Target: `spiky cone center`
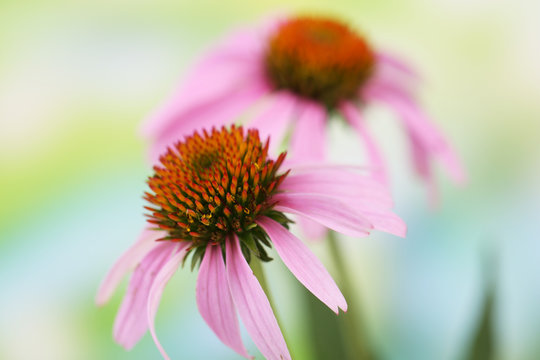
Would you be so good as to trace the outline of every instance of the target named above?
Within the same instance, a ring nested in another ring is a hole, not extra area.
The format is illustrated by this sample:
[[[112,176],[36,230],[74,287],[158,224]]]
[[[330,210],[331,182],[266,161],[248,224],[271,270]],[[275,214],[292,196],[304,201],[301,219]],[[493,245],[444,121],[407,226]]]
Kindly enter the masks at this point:
[[[333,19],[313,17],[297,17],[284,22],[270,38],[265,58],[265,64],[266,72],[271,83],[278,89],[287,89],[297,94],[317,101],[332,109],[342,100],[352,98],[357,94],[359,89],[372,73],[375,64],[373,52],[365,40],[347,26]]]
[[[147,180],[151,191],[145,193],[144,197],[152,206],[144,206],[149,212],[147,221],[169,234],[160,240],[191,242],[190,250],[195,250],[200,257],[208,245],[222,245],[231,234],[236,233],[242,241],[244,252],[249,261],[250,251],[264,260],[268,260],[265,252],[261,249],[262,245],[270,245],[265,233],[256,225],[255,220],[261,216],[270,216],[286,226],[288,221],[285,216],[272,209],[271,196],[276,193],[287,173],[277,174],[285,156],[283,152],[275,161],[268,158],[268,141],[265,145],[259,140],[258,130],[250,129],[245,134],[242,127],[233,126],[229,128],[213,129],[209,132],[204,129],[201,135],[197,132],[172,146],[159,158],[161,164],[154,166],[154,175]]]

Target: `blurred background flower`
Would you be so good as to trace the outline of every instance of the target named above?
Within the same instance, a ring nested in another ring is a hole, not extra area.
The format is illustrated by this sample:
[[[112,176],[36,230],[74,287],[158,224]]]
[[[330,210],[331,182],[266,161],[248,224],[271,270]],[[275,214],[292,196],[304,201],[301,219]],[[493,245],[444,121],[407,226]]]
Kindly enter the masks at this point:
[[[392,184],[398,212],[409,224],[407,240],[380,234],[362,240],[343,238],[350,261],[347,265],[357,276],[358,297],[362,298],[372,339],[384,359],[459,359],[465,355],[482,312],[483,290],[482,258],[485,250],[496,249],[495,343],[500,359],[534,359],[540,357],[540,275],[540,187],[540,138],[540,41],[540,3],[532,0],[467,1],[419,0],[366,2],[338,1],[209,2],[167,1],[70,2],[61,0],[0,2],[0,286],[0,359],[146,359],[159,357],[148,335],[129,353],[112,341],[112,322],[122,296],[116,295],[109,306],[99,310],[93,303],[95,290],[112,261],[134,240],[143,223],[141,195],[150,169],[144,154],[145,144],[135,134],[141,120],[161,102],[201,53],[235,27],[254,22],[272,13],[303,11],[328,12],[345,19],[383,47],[392,48],[423,70],[422,101],[463,157],[471,179],[467,189],[456,189],[441,176],[443,207],[436,213],[426,207],[421,186],[409,171],[406,142],[392,114],[382,107],[372,109],[370,125],[376,137],[389,137],[382,150],[394,175]],[[198,314],[193,295],[196,273],[179,272],[166,290],[157,319],[161,340],[173,359],[234,359],[237,355],[221,344]],[[305,309],[293,299],[303,291],[277,260],[269,265],[272,292],[293,294],[275,299],[294,358],[312,359]],[[345,127],[334,121],[330,140],[334,158],[357,162],[361,147]],[[325,243],[310,246],[326,265]],[[248,351],[256,355],[254,344],[247,342]]]

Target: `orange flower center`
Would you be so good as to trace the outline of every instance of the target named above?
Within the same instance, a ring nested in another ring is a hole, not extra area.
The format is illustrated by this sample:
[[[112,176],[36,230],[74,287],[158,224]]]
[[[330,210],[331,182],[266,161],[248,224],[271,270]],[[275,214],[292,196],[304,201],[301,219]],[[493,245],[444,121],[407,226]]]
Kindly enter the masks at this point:
[[[345,25],[331,19],[306,17],[298,17],[283,23],[270,39],[265,59],[266,73],[276,89],[288,89],[299,95],[318,101],[330,108],[335,107],[340,100],[352,98],[356,95],[361,85],[369,78],[374,66],[374,56],[372,51],[365,40]]]
[[[247,242],[254,240],[252,245],[256,247],[257,240],[245,239],[245,235],[258,230],[254,219],[262,215],[280,218],[284,216],[272,209],[272,205],[268,200],[288,173],[276,174],[285,157],[285,153],[281,154],[276,161],[268,159],[268,143],[262,145],[257,130],[249,129],[245,135],[242,127],[233,126],[229,129],[224,127],[220,130],[213,129],[209,134],[205,129],[202,135],[196,132],[191,136],[169,148],[165,154],[160,157],[160,164],[154,167],[155,174],[148,179],[148,184],[152,192],[145,192],[145,199],[153,205],[145,208],[151,212],[148,221],[169,234],[161,240],[184,241],[192,241],[192,249],[200,247],[205,248],[208,243],[219,244],[231,233],[236,233]]]

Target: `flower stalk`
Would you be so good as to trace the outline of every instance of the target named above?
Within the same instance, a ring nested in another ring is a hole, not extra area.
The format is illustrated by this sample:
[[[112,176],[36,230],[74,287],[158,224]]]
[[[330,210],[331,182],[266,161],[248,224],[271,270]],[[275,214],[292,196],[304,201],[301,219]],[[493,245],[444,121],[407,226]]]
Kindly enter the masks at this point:
[[[347,298],[350,305],[347,313],[342,314],[336,319],[338,322],[344,336],[344,341],[348,359],[367,360],[372,360],[376,358],[373,349],[370,345],[361,310],[360,302],[354,291],[353,283],[346,268],[346,261],[339,246],[335,232],[329,230],[328,235],[328,240],[329,252],[334,263],[337,273],[337,281],[343,294]]]
[[[254,275],[257,279],[267,297],[271,307],[274,311],[274,315],[280,328],[285,330],[284,324],[281,318],[276,310],[277,308],[270,290],[266,276],[262,265],[263,261],[257,258],[256,258],[251,261],[250,266],[252,270]],[[282,329],[282,333],[286,343],[290,344],[292,343],[288,341],[287,332]],[[289,350],[293,359],[296,357],[292,356],[294,352],[291,348]]]

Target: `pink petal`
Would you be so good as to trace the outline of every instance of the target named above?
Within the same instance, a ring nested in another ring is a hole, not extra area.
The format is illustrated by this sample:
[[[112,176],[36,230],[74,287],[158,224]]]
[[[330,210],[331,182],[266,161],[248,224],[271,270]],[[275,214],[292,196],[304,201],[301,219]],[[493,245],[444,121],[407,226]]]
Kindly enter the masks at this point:
[[[325,157],[326,145],[325,131],[327,116],[326,110],[319,104],[309,101],[303,101],[299,104],[300,114],[294,128],[290,144],[290,150],[291,154],[290,161],[302,163],[323,161]]]
[[[369,176],[364,176],[345,167],[341,168],[330,167],[324,172],[320,167],[313,170],[304,169],[300,173],[295,169],[283,182],[280,187],[280,191],[285,191],[284,195],[291,195],[304,194],[304,196],[319,196],[330,197],[347,205],[349,211],[356,213],[358,217],[366,220],[377,230],[383,231],[402,237],[406,235],[406,226],[402,219],[391,212],[392,202],[387,188]]]
[[[242,62],[247,63],[251,63],[255,60],[261,61],[261,58],[264,54],[265,47],[264,43],[265,33],[254,31],[251,27],[248,29],[241,29],[228,36],[219,44],[208,55],[201,59],[200,63],[209,64],[227,62],[237,63]]]
[[[304,236],[306,239],[316,242],[323,240],[328,230],[326,227],[316,222],[304,217],[300,217],[297,221],[298,224],[301,229]]]
[[[260,137],[263,141],[270,135],[270,141],[269,150],[271,154],[275,154],[284,138],[284,135],[291,121],[295,107],[296,100],[291,94],[284,92],[278,92],[273,95],[269,106],[252,121],[247,125],[251,128],[257,128],[259,131]]]
[[[379,209],[371,210],[368,206],[358,203],[351,206],[359,215],[369,221],[372,225],[374,230],[382,231],[394,235],[401,237],[405,237],[407,232],[407,227],[405,222],[400,217],[388,210]]]
[[[158,244],[155,240],[156,240],[163,236],[161,232],[153,230],[144,229],[138,239],[116,262],[110,270],[101,284],[95,300],[98,306],[104,305],[110,298],[125,274],[134,268],[149,251]]]
[[[165,151],[166,147],[171,145],[185,136],[190,135],[196,130],[203,128],[219,127],[226,124],[231,124],[237,121],[237,117],[251,105],[269,91],[268,87],[264,84],[254,80],[253,84],[233,94],[225,94],[214,102],[210,102],[185,114],[180,118],[175,118],[173,124],[162,133],[152,146],[150,157],[152,163],[155,163],[161,154]]]
[[[440,202],[438,189],[435,180],[429,159],[429,151],[425,149],[424,144],[419,140],[415,134],[409,131],[409,135],[411,143],[411,151],[414,165],[419,176],[426,182],[428,189],[428,195],[430,206],[433,208],[437,208]]]
[[[387,187],[375,180],[371,177],[361,173],[357,169],[345,166],[324,166],[320,165],[315,167],[295,167],[280,186],[280,190],[290,194],[316,194],[333,197],[348,205],[351,210],[355,210],[361,217],[369,221],[375,229],[388,232],[400,236],[404,236],[406,229],[404,222],[389,210],[393,207],[393,202]],[[300,218],[298,223],[307,236],[316,239],[322,235],[320,225],[314,227],[317,223],[308,220],[309,224],[305,224],[307,219]]]
[[[145,311],[149,292],[151,286],[157,273],[177,249],[178,245],[171,242],[161,242],[151,251],[147,254],[135,270],[131,278],[125,295],[115,320],[113,333],[116,341],[128,350],[134,346],[144,334],[148,327]]]
[[[173,126],[178,119],[185,119],[193,111],[224,97],[236,92],[241,88],[246,86],[253,76],[257,75],[257,69],[253,66],[249,68],[245,66],[232,66],[229,64],[213,64],[207,69],[191,76],[194,77],[181,83],[182,87],[179,89],[168,99],[146,120],[142,126],[141,131],[144,136],[153,139],[157,138]]]
[[[235,235],[226,241],[226,262],[227,276],[230,289],[234,302],[242,320],[248,332],[256,345],[266,359],[273,360],[291,359],[288,349],[273,313],[272,309],[266,296],[257,279],[247,263],[240,249],[239,241]]]
[[[225,267],[220,246],[210,246],[207,247],[199,272],[196,291],[197,304],[202,317],[223,343],[230,347],[239,354],[249,359],[250,357],[242,342],[235,308],[230,294]]]
[[[260,58],[265,55],[267,39],[273,34],[283,21],[283,19],[272,17],[258,23],[257,27],[249,26],[237,30],[227,37],[216,47],[215,54],[216,54],[219,62],[223,60],[223,55],[231,55],[225,57],[226,60],[232,57],[231,60],[236,61],[240,58],[242,59],[251,60],[255,57]]]
[[[423,142],[423,148],[427,150],[432,154],[438,157],[451,177],[453,178],[456,183],[464,183],[466,180],[465,172],[457,156],[442,134],[413,101],[403,95],[388,91],[377,91],[373,90],[369,95],[370,99],[381,101],[386,103],[398,113],[411,133],[414,133],[418,142]]]
[[[369,94],[373,89],[378,90],[382,89],[391,91],[409,96],[411,94],[415,92],[418,87],[420,80],[420,76],[407,64],[403,61],[393,56],[386,54],[378,53],[376,67],[373,74],[360,90],[360,98],[365,100],[365,94]]]
[[[385,184],[387,184],[387,180],[386,167],[378,148],[365,126],[364,120],[361,116],[359,111],[351,102],[344,102],[340,107],[340,111],[344,117],[357,132],[360,137],[363,141],[370,163],[374,168],[374,174],[375,178]]]
[[[311,163],[304,163],[295,165],[290,168],[293,173],[318,172],[326,173],[330,170],[332,170],[343,171],[341,170],[354,171],[366,175],[370,173],[370,168],[366,166],[354,165],[348,165],[338,164],[326,162],[315,162]]]
[[[273,220],[267,217],[263,217],[256,223],[266,232],[270,238],[274,247],[285,264],[289,269],[302,284],[318,298],[337,314],[340,308],[345,311],[347,310],[347,304],[342,294],[334,281],[323,265],[309,249],[296,237],[280,224]]]
[[[277,203],[274,208],[276,210],[299,215],[304,216],[325,226],[334,230],[350,236],[365,237],[373,227],[367,220],[362,218],[344,202],[339,199],[324,195],[319,194],[285,193],[279,193],[272,197],[272,201],[276,201]]]
[[[170,125],[171,118],[193,107],[202,105],[223,94],[228,93],[249,81],[256,72],[261,72],[263,49],[260,34],[255,36],[253,31],[243,30],[231,35],[198,61],[196,65],[188,73],[186,79],[179,81],[180,85],[169,99],[151,116],[145,121],[141,129],[142,133],[151,138],[155,137]]]
[[[379,75],[374,77],[368,82],[365,85],[360,92],[360,98],[367,103],[372,100],[377,100],[376,98],[377,94],[386,93],[399,94],[400,96],[413,98],[413,95],[415,91],[410,85],[398,81],[393,77],[386,77]]]
[[[296,168],[286,177],[280,186],[280,190],[292,193],[313,193],[326,194],[340,197],[342,196],[357,199],[361,199],[362,202],[369,204],[374,208],[390,208],[394,205],[388,190],[386,187],[367,176],[363,176],[355,172],[337,168],[328,168],[327,172],[318,170],[298,172]]]
[[[170,279],[174,274],[184,258],[186,249],[189,244],[187,243],[181,243],[176,253],[164,264],[156,275],[148,294],[147,309],[147,321],[151,335],[158,349],[164,358],[168,360],[169,358],[158,339],[155,330],[155,318],[163,290]]]
[[[379,51],[376,55],[376,60],[378,68],[380,66],[389,67],[413,78],[419,79],[419,75],[409,64],[395,56],[384,52]]]
[[[255,28],[242,29],[227,37],[213,48],[208,54],[201,58],[193,68],[188,73],[186,79],[182,80],[179,87],[165,103],[145,121],[141,128],[141,133],[145,136],[152,139],[160,138],[170,131],[172,127],[180,121],[186,121],[190,114],[203,108],[208,104],[215,104],[217,100],[224,97],[228,98],[241,88],[249,87],[255,79],[259,82],[267,78],[264,73],[264,58],[266,39],[280,23],[275,18]],[[187,127],[192,129],[200,128],[196,121]]]

